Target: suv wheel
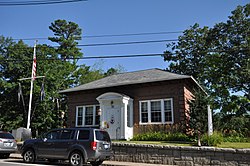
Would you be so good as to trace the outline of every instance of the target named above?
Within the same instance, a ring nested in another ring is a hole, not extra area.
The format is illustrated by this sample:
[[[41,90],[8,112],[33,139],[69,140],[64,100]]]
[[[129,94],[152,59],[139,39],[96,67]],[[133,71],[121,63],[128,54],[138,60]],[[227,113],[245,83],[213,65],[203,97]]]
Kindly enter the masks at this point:
[[[23,161],[27,163],[34,163],[35,161],[35,154],[33,150],[29,149],[28,150],[24,152],[23,157]]]
[[[83,158],[80,152],[75,151],[71,153],[69,159],[70,165],[73,166],[82,166],[83,162]]]
[[[102,161],[94,161],[89,163],[93,166],[98,166],[102,164],[104,162]]]

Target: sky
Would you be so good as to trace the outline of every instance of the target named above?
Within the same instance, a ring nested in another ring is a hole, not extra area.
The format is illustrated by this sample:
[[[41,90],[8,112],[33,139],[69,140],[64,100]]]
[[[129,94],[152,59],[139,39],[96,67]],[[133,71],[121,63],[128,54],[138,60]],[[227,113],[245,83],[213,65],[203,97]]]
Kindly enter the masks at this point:
[[[63,19],[77,23],[82,30],[82,39],[79,44],[88,44],[111,43],[131,42],[161,40],[168,40],[177,39],[182,33],[139,35],[114,36],[110,37],[89,37],[87,36],[106,35],[137,34],[148,33],[171,32],[178,32],[186,30],[196,23],[202,27],[206,26],[213,27],[216,23],[225,22],[238,5],[244,5],[250,2],[247,0],[162,0],[90,0],[86,1],[61,4],[45,5],[17,6],[0,6],[0,35],[6,37],[10,37],[14,39],[27,39],[34,38],[39,39],[37,44],[49,44],[53,46],[58,45],[55,43],[50,43],[48,40],[39,38],[46,38],[54,35],[49,28],[50,24],[58,19]],[[112,67],[122,67],[124,71],[133,71],[157,68],[163,69],[167,68],[168,63],[165,62],[161,56],[156,56],[152,57],[147,57],[125,58],[79,60],[79,64],[85,64],[94,68],[106,70]],[[84,57],[101,56],[131,55],[142,54],[160,54],[165,51],[167,42],[121,45],[99,46],[89,46],[81,47]],[[26,44],[33,46],[36,39],[32,40],[23,40]],[[0,4],[3,2],[19,1],[23,2],[28,0],[0,0]]]

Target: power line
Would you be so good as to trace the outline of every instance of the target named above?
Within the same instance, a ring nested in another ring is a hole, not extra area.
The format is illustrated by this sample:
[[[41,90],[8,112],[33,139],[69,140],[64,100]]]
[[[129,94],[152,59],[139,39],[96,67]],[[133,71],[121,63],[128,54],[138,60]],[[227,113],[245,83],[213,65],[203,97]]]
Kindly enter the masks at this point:
[[[76,60],[93,59],[103,59],[120,58],[127,58],[144,57],[149,57],[158,56],[162,56],[165,54],[161,53],[162,54],[157,53],[155,54],[139,54],[123,55],[114,55],[98,56],[93,56],[77,58],[67,58],[63,59],[62,57],[62,59],[58,58],[37,58],[37,61],[45,61],[49,60],[47,61],[53,60],[51,61],[60,60]],[[18,62],[33,61],[33,59],[28,60],[14,59],[2,59],[4,60],[0,60],[1,63],[1,61],[10,62]]]
[[[0,6],[20,6],[35,5],[40,5],[53,4],[66,3],[79,2],[84,1],[88,1],[86,0],[39,0],[35,1],[22,1],[8,2],[4,1],[6,2],[0,2]]]
[[[166,56],[166,54],[162,53],[154,53],[150,54],[141,54],[119,55],[111,55],[97,56],[93,56],[77,58],[37,58],[37,61],[47,61],[53,60],[51,61],[60,60],[73,60],[96,59],[104,59],[121,58],[128,58],[143,57],[147,57],[162,56]],[[18,62],[33,61],[32,57],[31,59],[21,60],[23,59],[0,59],[0,62]],[[228,52],[230,51],[222,50],[208,50],[203,52],[208,53],[219,53]],[[241,51],[247,51],[249,50],[247,47],[246,49],[238,50]],[[171,53],[171,55],[174,55],[178,53],[176,53]]]
[[[164,40],[158,40],[144,41],[140,41],[124,42],[119,42],[115,43],[117,42],[111,43],[105,43],[89,44],[80,44],[76,46],[80,46],[78,47],[86,46],[84,47],[93,46],[109,46],[120,45],[124,45],[137,44],[141,44],[154,43],[165,42],[169,42],[178,41],[178,39],[168,39]]]
[[[116,55],[112,55],[96,56],[92,56],[77,58],[37,58],[37,61],[46,61],[64,60],[76,60],[99,59],[104,59],[127,58],[144,57],[164,56],[166,56],[166,54],[164,53],[153,53],[151,54],[140,54]],[[20,62],[29,61],[33,61],[32,57],[31,59],[21,60],[23,59],[0,59],[0,62]],[[221,50],[208,50],[203,52],[208,53],[218,53],[229,52],[231,51]],[[246,49],[238,50],[241,51],[247,51],[249,50],[247,47]],[[171,53],[171,55],[175,55],[178,53]]]
[[[166,39],[162,40],[157,40],[141,41],[134,41],[124,42],[120,42],[104,43],[100,43],[84,44],[79,44],[76,46],[81,47],[86,47],[107,46],[125,45],[140,44],[156,43],[167,42],[171,42],[178,41],[178,39]],[[50,46],[39,45],[37,46],[38,50],[40,48],[46,47],[51,48],[57,48],[60,46]],[[27,48],[10,48],[13,49],[17,49],[24,50]],[[29,49],[34,47],[27,47]],[[7,49],[9,48],[4,48]]]
[[[98,38],[113,37],[120,37],[133,36],[137,36],[152,35],[168,34],[174,34],[183,33],[183,31],[168,31],[163,32],[153,32],[137,33],[133,33],[117,34],[110,34],[98,35],[94,35],[80,36],[83,38]],[[38,38],[26,38],[12,39],[15,40],[48,40],[48,38],[40,37]]]

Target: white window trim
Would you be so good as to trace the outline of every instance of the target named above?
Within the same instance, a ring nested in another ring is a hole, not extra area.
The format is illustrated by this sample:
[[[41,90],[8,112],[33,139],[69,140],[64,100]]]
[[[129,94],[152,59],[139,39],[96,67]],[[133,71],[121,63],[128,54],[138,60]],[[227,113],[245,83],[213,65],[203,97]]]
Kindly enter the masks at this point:
[[[166,99],[159,99],[147,100],[143,100],[139,101],[139,123],[140,125],[157,124],[172,124],[174,123],[174,119],[173,102],[173,98],[168,98]],[[151,122],[151,102],[154,101],[161,101],[161,122]],[[171,102],[171,109],[172,121],[168,122],[165,122],[165,118],[164,113],[165,115],[164,105],[164,101],[168,101],[170,100]],[[147,102],[148,110],[148,122],[142,122],[142,118],[141,103],[144,103],[142,102]]]
[[[82,106],[76,106],[75,126],[78,127],[95,127],[99,125],[96,125],[96,109],[98,106],[101,107],[98,105],[86,105]],[[93,121],[92,125],[85,125],[85,119],[86,107],[93,107],[93,115],[92,113],[93,117]],[[82,125],[78,125],[78,110],[79,108],[83,108],[82,117]]]

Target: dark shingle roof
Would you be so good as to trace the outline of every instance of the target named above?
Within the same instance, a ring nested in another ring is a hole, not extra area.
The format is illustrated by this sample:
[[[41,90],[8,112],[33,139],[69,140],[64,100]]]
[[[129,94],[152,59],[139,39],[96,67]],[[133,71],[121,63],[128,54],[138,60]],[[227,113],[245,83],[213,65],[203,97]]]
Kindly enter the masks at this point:
[[[172,73],[159,69],[150,69],[148,70],[144,70],[119,74],[109,76],[92,82],[88,83],[72,88],[60,91],[60,93],[66,93],[70,92],[86,90],[103,88],[119,86],[123,85],[127,85],[145,83],[161,81],[172,80],[183,79],[190,78],[194,79],[191,76]]]

